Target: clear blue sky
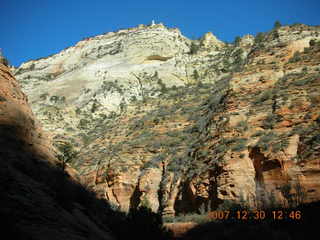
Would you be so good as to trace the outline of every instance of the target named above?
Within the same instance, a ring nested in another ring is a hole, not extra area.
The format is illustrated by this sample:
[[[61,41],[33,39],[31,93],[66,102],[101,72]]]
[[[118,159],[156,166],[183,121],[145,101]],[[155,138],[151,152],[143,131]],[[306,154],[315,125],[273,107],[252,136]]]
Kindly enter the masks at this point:
[[[0,9],[0,47],[10,63],[16,66],[28,60],[46,56],[56,53],[86,37],[92,36],[119,29],[131,27],[141,24],[150,24],[153,18],[156,22],[162,22],[169,27],[178,27],[184,35],[190,38],[197,38],[209,31],[213,32],[219,39],[230,42],[234,40],[235,36],[267,31],[273,27],[273,23],[278,20],[283,24],[302,23],[313,25],[320,25],[320,0],[241,0],[237,1],[225,0],[218,1],[210,0],[100,0],[1,0]]]

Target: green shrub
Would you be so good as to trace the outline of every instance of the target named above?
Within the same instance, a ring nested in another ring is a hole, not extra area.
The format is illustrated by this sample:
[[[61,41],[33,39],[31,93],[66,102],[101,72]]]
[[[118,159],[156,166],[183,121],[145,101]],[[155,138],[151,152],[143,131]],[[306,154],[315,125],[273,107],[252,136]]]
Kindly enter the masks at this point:
[[[0,97],[0,102],[4,102],[8,100],[4,97],[2,96],[1,96]]]
[[[293,63],[297,62],[301,60],[301,54],[297,51],[296,51],[293,56],[289,59],[289,63]]]
[[[236,36],[234,42],[235,46],[239,46],[241,41],[241,38],[238,36]]]
[[[263,122],[263,128],[268,129],[272,129],[276,123],[281,121],[282,120],[282,116],[277,114],[269,114]]]
[[[0,49],[0,63],[1,63],[6,66],[9,66],[10,64],[7,58],[3,56],[2,52],[1,51]]]
[[[181,133],[182,132],[178,130],[174,130],[172,131],[166,132],[167,135],[171,137],[179,137]]]
[[[254,99],[253,103],[256,104],[260,104],[270,99],[274,96],[274,91],[273,89],[269,89],[263,92],[259,95],[258,95],[256,99]]]
[[[277,29],[281,27],[283,25],[278,21],[277,20],[274,24],[274,29]]]
[[[75,112],[77,115],[81,114],[81,109],[77,107],[75,111]]]
[[[281,139],[281,140],[277,142],[272,144],[271,146],[272,148],[272,152],[274,152],[275,153],[281,151],[279,150],[283,150],[287,148],[289,144],[289,142],[287,138],[283,139]]]
[[[57,96],[51,96],[50,98],[50,102],[55,103],[58,101],[59,97]]]
[[[45,101],[49,95],[48,93],[44,93],[40,95],[40,99],[43,101]]]
[[[133,95],[133,96],[130,97],[130,102],[136,103],[135,102],[137,101],[137,97]]]
[[[200,78],[200,76],[197,70],[195,69],[194,68],[193,74],[194,75],[192,75],[195,80],[199,80]]]
[[[241,151],[245,149],[246,149],[247,145],[246,147],[247,139],[243,138],[238,138],[240,139],[235,139],[235,143],[231,148],[232,151],[240,152]]]
[[[273,140],[277,139],[277,135],[273,132],[270,132],[260,137],[259,141],[257,142],[257,146],[261,148],[263,151],[267,151],[270,147],[270,142],[275,141]]]
[[[129,128],[131,130],[136,130],[143,129],[144,127],[144,121],[141,119],[139,119],[135,121]]]
[[[217,147],[215,147],[215,152],[218,153],[223,153],[227,151],[228,149],[227,145],[223,144],[224,143],[219,143]]]
[[[308,77],[310,78],[300,79],[298,79],[292,82],[293,85],[298,86],[303,86],[313,82],[316,78],[312,77]]]
[[[166,93],[168,89],[167,89],[166,85],[162,82],[162,79],[158,78],[157,83],[160,87],[161,89],[160,90],[162,94]]]
[[[320,45],[320,41],[315,39],[311,39],[309,42],[310,47],[313,47],[318,45],[319,47]]]
[[[258,33],[257,34],[254,40],[256,45],[259,47],[263,47],[263,43],[265,36],[265,34],[260,32]]]
[[[57,146],[62,155],[60,155],[58,156],[59,160],[63,162],[64,163],[70,162],[78,155],[78,151],[76,151],[71,143],[65,142],[67,143],[57,144]]]
[[[193,55],[197,53],[200,48],[201,47],[197,44],[193,42],[192,42],[190,47],[190,51],[189,54]]]
[[[264,131],[258,131],[254,133],[251,137],[258,137],[264,134]]]
[[[247,121],[242,121],[238,122],[238,124],[236,125],[236,129],[241,131],[245,131],[248,130],[248,125]]]
[[[109,81],[103,81],[103,85],[102,83],[101,87],[104,92],[108,92],[110,91],[111,93],[118,92],[121,96],[123,93],[123,91],[121,87],[119,86],[117,81],[113,82]]]
[[[272,144],[272,152],[274,152],[275,153],[280,151],[281,149],[282,151],[282,147],[281,142],[277,142],[279,143]]]
[[[86,129],[87,128],[89,123],[90,123],[90,121],[86,119],[80,119],[78,126],[78,128],[82,129]]]

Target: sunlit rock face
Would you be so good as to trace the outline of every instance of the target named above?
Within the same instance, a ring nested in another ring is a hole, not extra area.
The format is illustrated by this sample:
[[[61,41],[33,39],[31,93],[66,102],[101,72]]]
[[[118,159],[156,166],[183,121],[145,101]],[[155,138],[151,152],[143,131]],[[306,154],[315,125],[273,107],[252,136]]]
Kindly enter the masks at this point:
[[[104,198],[124,210],[144,205],[167,216],[178,213],[214,209],[231,201],[255,207],[278,205],[291,206],[298,203],[314,201],[319,199],[319,72],[319,28],[302,25],[285,26],[255,37],[247,35],[239,39],[236,44],[222,43],[211,32],[196,40],[190,40],[182,35],[178,29],[169,29],[161,24],[153,24],[109,33],[86,39],[69,48],[49,57],[25,63],[15,70],[15,75],[30,100],[32,108],[46,130],[50,130],[56,147],[72,145],[72,158],[69,152],[62,152],[71,165],[78,170],[84,182]]]

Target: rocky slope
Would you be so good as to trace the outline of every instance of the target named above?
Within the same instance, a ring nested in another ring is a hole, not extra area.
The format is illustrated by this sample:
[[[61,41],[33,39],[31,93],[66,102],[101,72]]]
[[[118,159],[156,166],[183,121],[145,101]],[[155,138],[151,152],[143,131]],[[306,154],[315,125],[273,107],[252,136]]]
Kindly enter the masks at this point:
[[[234,44],[227,44],[217,40],[210,32],[198,40],[188,40],[176,29],[168,29],[161,24],[155,24],[109,33],[87,39],[53,56],[25,63],[15,70],[15,74],[31,101],[32,108],[46,129],[52,131],[52,137],[61,153],[59,157],[77,169],[84,180],[97,194],[124,209],[145,205],[166,215],[184,212],[198,211],[201,206],[208,210],[217,208],[230,200],[245,203],[253,207],[276,204],[289,205],[320,199],[319,186],[319,121],[320,28],[303,25],[284,26],[254,37],[249,35],[240,39]]]

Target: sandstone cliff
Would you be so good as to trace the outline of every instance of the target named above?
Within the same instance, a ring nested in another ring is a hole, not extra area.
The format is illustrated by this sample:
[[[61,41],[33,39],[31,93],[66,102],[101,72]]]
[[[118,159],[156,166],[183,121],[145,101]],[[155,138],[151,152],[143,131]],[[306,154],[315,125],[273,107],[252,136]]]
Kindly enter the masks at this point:
[[[2,227],[3,238],[19,239],[113,239],[109,230],[99,224],[99,220],[83,210],[87,207],[81,201],[71,197],[69,190],[80,197],[81,186],[71,181],[61,169],[61,164],[55,157],[50,141],[39,125],[28,105],[27,97],[22,91],[6,65],[0,64],[0,142],[0,179],[1,183],[0,196]]]
[[[220,207],[229,200],[247,204],[253,207],[276,204],[288,205],[319,200],[319,120],[319,81],[320,55],[319,50],[320,28],[303,25],[285,26],[254,37],[247,34],[236,44],[227,44],[217,40],[210,32],[198,40],[188,40],[176,29],[168,29],[160,24],[139,27],[101,35],[81,41],[74,46],[47,58],[27,62],[15,70],[15,75],[30,98],[32,107],[46,129],[51,130],[57,147],[62,150],[63,158],[75,167],[88,185],[101,197],[117,205],[124,210],[143,205],[167,215],[184,212],[198,211],[201,205],[208,210]]]

